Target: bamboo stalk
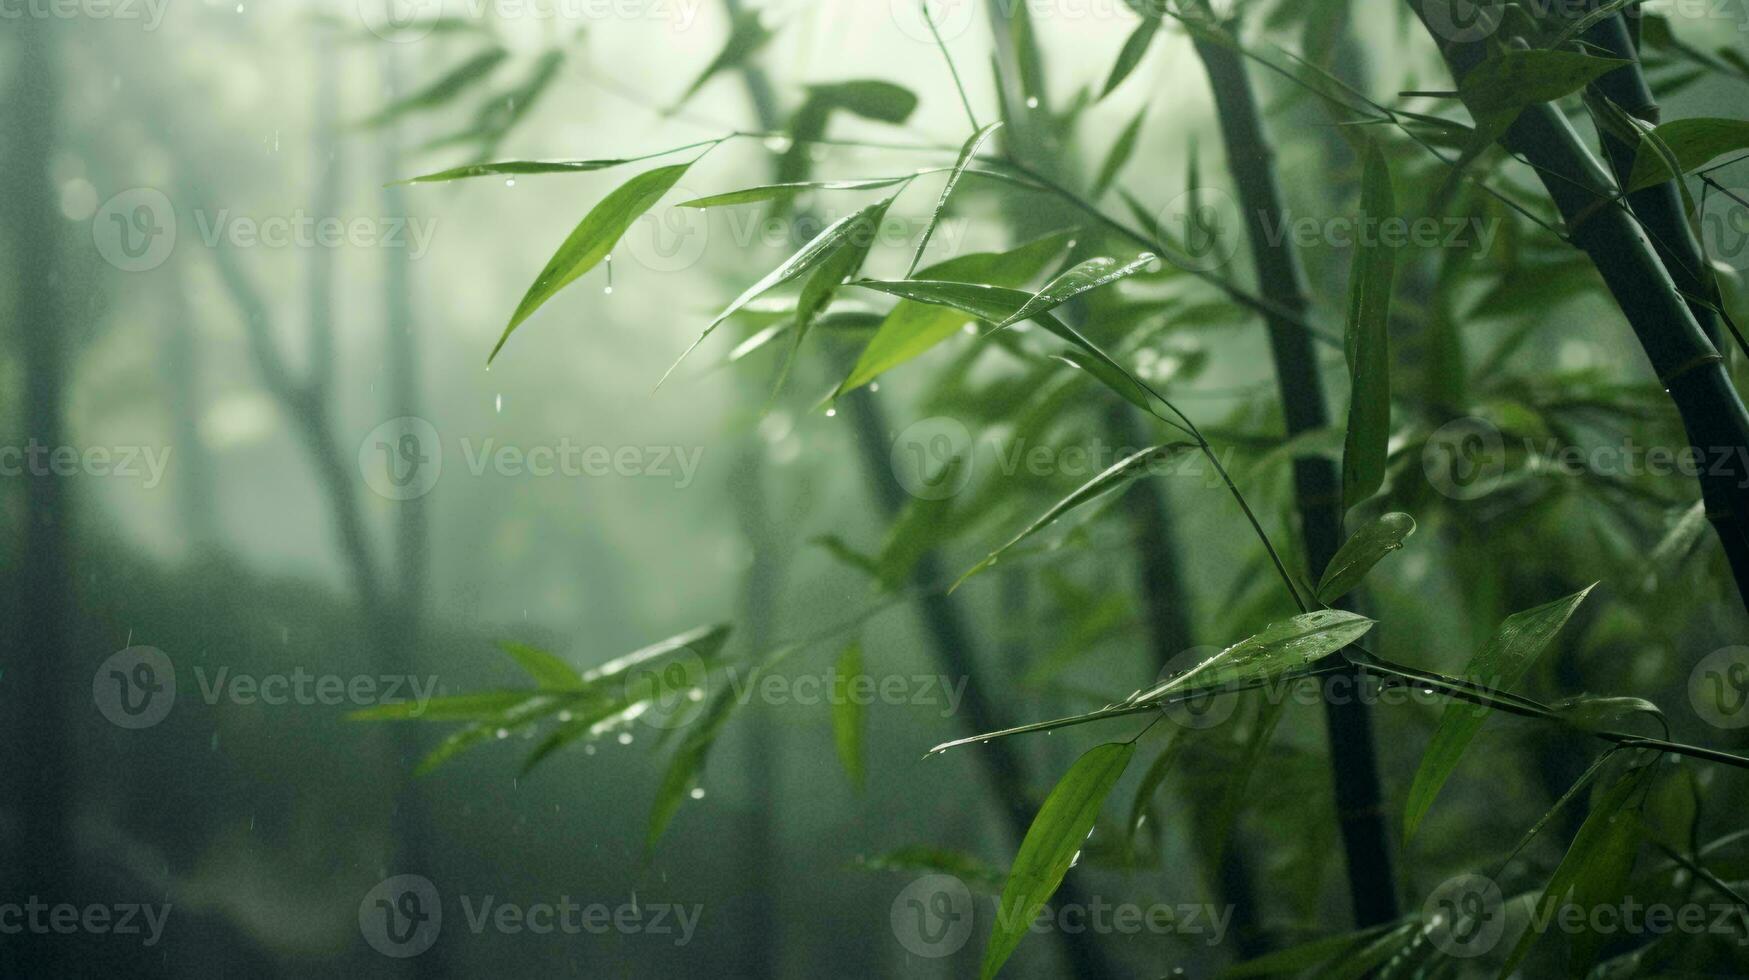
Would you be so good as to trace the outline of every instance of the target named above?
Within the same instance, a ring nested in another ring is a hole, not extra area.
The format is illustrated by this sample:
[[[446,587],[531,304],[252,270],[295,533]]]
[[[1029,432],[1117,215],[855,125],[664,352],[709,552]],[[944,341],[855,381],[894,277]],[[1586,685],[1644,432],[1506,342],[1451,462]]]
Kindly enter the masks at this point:
[[[1728,556],[1741,555],[1749,543],[1749,416],[1725,369],[1724,360],[1705,333],[1654,246],[1628,209],[1614,201],[1616,190],[1610,176],[1558,109],[1547,103],[1526,107],[1501,140],[1503,147],[1529,161],[1566,224],[1570,240],[1589,256],[1637,337],[1653,371],[1668,392],[1682,420],[1690,446],[1702,455],[1699,479],[1710,519]],[[1462,78],[1487,55],[1484,42],[1470,41],[1439,45],[1454,78]],[[1732,570],[1745,605],[1749,609],[1749,569],[1732,556]],[[1425,19],[1424,0],[1411,0],[1412,8]]]
[[[1677,287],[1686,297],[1689,310],[1715,347],[1720,347],[1719,322],[1710,303],[1718,302],[1718,292],[1701,247],[1687,218],[1676,178],[1626,195],[1627,204],[1646,230],[1654,248]],[[1654,126],[1660,121],[1661,111],[1640,66],[1637,43],[1631,38],[1624,16],[1617,15],[1601,22],[1584,34],[1584,39],[1630,64],[1603,75],[1592,87],[1632,116]],[[1729,506],[1717,486],[1702,480],[1701,491],[1707,512],[1713,519],[1742,600],[1749,608],[1749,538],[1741,525],[1733,525],[1729,534],[1723,523],[1731,522]],[[1627,188],[1638,148],[1602,130],[1602,148],[1620,187]]]
[[[1229,167],[1235,182],[1261,294],[1270,305],[1286,312],[1264,314],[1288,436],[1325,427],[1329,422],[1315,351],[1308,335],[1293,324],[1304,320],[1307,308],[1300,265],[1287,240],[1272,242],[1268,231],[1283,219],[1283,209],[1252,86],[1240,54],[1217,43],[1198,39],[1194,46],[1210,80]],[[1326,731],[1330,747],[1337,814],[1343,842],[1352,909],[1357,925],[1364,927],[1390,921],[1397,916],[1397,902],[1368,706],[1352,701],[1326,704]],[[1341,543],[1342,519],[1340,484],[1334,463],[1323,457],[1302,456],[1293,461],[1295,495],[1310,577],[1316,581]]]

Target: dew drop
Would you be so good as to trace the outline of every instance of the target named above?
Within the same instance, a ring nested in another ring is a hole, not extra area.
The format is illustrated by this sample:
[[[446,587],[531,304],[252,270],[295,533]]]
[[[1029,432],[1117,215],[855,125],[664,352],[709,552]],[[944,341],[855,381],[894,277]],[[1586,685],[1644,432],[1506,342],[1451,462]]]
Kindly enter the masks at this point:
[[[707,792],[701,787],[694,787],[689,794],[690,798],[694,800],[700,800],[704,798]]]
[[[824,414],[828,417],[836,417],[836,408],[828,408]]]
[[[617,737],[617,742],[622,745],[630,745],[634,740],[634,736],[629,732],[620,732]]]
[[[613,292],[613,287],[610,285],[604,287],[603,292],[606,295],[611,295]]]
[[[512,188],[516,186],[516,181],[514,177],[506,178],[505,185],[508,188]]]
[[[495,733],[495,737],[499,739],[507,739],[510,733],[508,729],[504,728],[498,728]]]
[[[878,382],[874,382],[869,385],[869,390],[871,393],[878,392],[880,389]]]
[[[1027,108],[1032,109],[1038,108],[1039,104],[1039,99],[1035,96],[1033,97],[1029,97],[1026,101]]]
[[[495,396],[495,412],[501,413],[503,401],[502,394],[500,393]]]

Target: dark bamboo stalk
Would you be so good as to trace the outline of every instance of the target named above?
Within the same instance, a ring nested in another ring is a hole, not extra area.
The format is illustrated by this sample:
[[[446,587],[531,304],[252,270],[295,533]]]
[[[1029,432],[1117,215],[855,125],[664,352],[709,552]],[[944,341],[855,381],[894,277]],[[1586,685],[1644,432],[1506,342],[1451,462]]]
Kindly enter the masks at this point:
[[[74,666],[71,480],[35,471],[23,477],[22,549],[9,573],[19,588],[4,642],[8,681],[3,702],[14,741],[7,753],[7,891],[16,896],[40,895],[49,901],[72,899],[72,850],[68,831],[73,801],[67,695],[77,688]],[[70,285],[62,279],[61,229],[66,225],[56,208],[51,156],[58,142],[56,116],[61,104],[61,29],[51,20],[25,17],[15,28],[12,96],[7,105],[12,121],[6,141],[14,191],[4,199],[16,276],[13,327],[23,369],[24,391],[17,393],[24,440],[53,448],[67,443],[65,416],[69,326],[60,293]],[[59,936],[21,936],[0,943],[0,974],[23,977],[74,975],[72,947]]]
[[[1690,312],[1715,347],[1720,347],[1720,325],[1712,305],[1720,300],[1715,281],[1686,213],[1677,179],[1625,195],[1629,209],[1638,218],[1677,288],[1685,295]],[[1638,119],[1656,126],[1662,113],[1640,66],[1637,46],[1622,15],[1604,20],[1585,33],[1584,39],[1630,64],[1602,76],[1592,88]],[[1721,522],[1731,522],[1729,505],[1715,485],[1703,480],[1701,490],[1707,513],[1720,529],[1719,536],[1742,600],[1749,608],[1749,536],[1740,525],[1730,534]],[[1601,145],[1619,186],[1627,188],[1638,148],[1602,129]]]
[[[1722,357],[1707,336],[1649,238],[1628,210],[1613,200],[1616,190],[1609,175],[1559,110],[1547,103],[1525,108],[1502,139],[1502,146],[1530,162],[1565,222],[1570,239],[1589,256],[1638,338],[1652,369],[1669,394],[1681,418],[1690,444],[1704,459],[1699,478],[1710,518],[1728,556],[1749,545],[1749,413],[1731,382]],[[1485,44],[1475,41],[1440,45],[1454,78],[1462,78],[1487,56]],[[1732,569],[1745,604],[1749,608],[1749,577],[1733,558]],[[1424,0],[1410,0],[1417,13],[1422,14]]]
[[[1293,324],[1304,321],[1308,306],[1298,259],[1287,241],[1271,242],[1269,232],[1284,216],[1269,148],[1248,74],[1239,53],[1216,43],[1200,40],[1194,45],[1210,80],[1229,167],[1233,175],[1260,290],[1267,303],[1287,313],[1264,315],[1288,436],[1325,427],[1329,420],[1315,351],[1307,334]],[[1337,814],[1345,853],[1352,908],[1357,924],[1364,927],[1392,920],[1398,915],[1393,873],[1368,707],[1354,699],[1341,704],[1327,703],[1325,716],[1332,763]],[[1340,484],[1334,464],[1326,458],[1305,456],[1293,460],[1295,495],[1310,577],[1315,582],[1341,543],[1342,515]]]

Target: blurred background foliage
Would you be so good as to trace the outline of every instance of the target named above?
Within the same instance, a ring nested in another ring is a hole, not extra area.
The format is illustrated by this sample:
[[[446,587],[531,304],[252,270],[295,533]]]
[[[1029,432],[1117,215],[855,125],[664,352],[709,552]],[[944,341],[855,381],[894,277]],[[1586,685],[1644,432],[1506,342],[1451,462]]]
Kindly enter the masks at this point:
[[[1078,728],[1003,742],[921,758],[931,745],[976,733],[970,705],[875,703],[863,720],[861,787],[841,766],[830,706],[752,703],[738,710],[649,855],[650,805],[687,734],[629,720],[520,771],[541,732],[519,727],[419,778],[413,768],[444,736],[437,727],[357,725],[345,706],[206,703],[194,672],[435,675],[444,695],[526,685],[499,642],[525,642],[580,670],[704,624],[733,623],[724,655],[746,664],[783,652],[778,674],[828,676],[853,641],[870,676],[964,679],[996,727],[1100,708],[1191,664],[1180,651],[1229,645],[1294,612],[1243,517],[1206,467],[1187,466],[1065,520],[944,599],[947,585],[1106,465],[1006,474],[998,461],[1015,447],[1143,447],[1163,440],[1081,369],[1043,355],[1037,328],[954,338],[834,403],[886,297],[846,289],[793,356],[787,333],[741,345],[789,322],[784,303],[755,304],[651,389],[719,308],[870,192],[817,193],[768,209],[683,213],[674,202],[780,180],[884,177],[949,166],[969,130],[945,60],[908,3],[648,3],[629,15],[458,9],[396,29],[362,5],[168,4],[159,19],[24,17],[4,34],[11,189],[3,261],[0,300],[16,327],[1,350],[7,445],[24,445],[54,409],[69,445],[168,447],[164,480],[68,479],[58,641],[9,627],[0,690],[10,745],[58,747],[55,759],[27,750],[8,760],[7,843],[25,854],[38,787],[61,787],[65,900],[172,902],[162,945],[78,936],[56,962],[137,975],[677,975],[960,975],[975,970],[987,925],[954,957],[921,958],[898,939],[888,913],[919,872],[942,867],[994,895],[1019,842],[1004,783],[1034,808],[1084,748],[1133,731]],[[1366,586],[1373,645],[1401,663],[1457,674],[1508,614],[1600,584],[1519,687],[1547,701],[1586,693],[1641,696],[1663,706],[1673,738],[1729,749],[1742,735],[1710,727],[1688,706],[1690,669],[1709,651],[1742,641],[1744,617],[1716,542],[1694,522],[1691,479],[1555,469],[1521,446],[1683,446],[1680,426],[1586,257],[1472,182],[1439,201],[1447,167],[1407,139],[1379,132],[1404,213],[1470,217],[1486,239],[1402,256],[1392,326],[1395,411],[1385,489],[1350,517],[1412,513],[1420,529]],[[1122,827],[1146,767],[1134,763],[1068,879],[1082,894],[1139,903],[1246,901],[1243,928],[1215,946],[1191,936],[1031,937],[1006,968],[1014,976],[1212,974],[1245,958],[1351,928],[1318,706],[1289,704],[1260,756],[1246,753],[1262,715],[1248,699],[1234,722],[1187,738],[1135,841]],[[1127,4],[946,5],[941,33],[981,121],[1006,120],[991,142],[1131,223],[1189,192],[1231,190],[1206,79],[1183,28],[1168,18],[1121,85],[1102,90],[1139,17]],[[1342,426],[1286,440],[1260,319],[1202,279],[1165,264],[1078,300],[1073,320],[1199,422],[1297,570],[1290,459],[1342,453]],[[1412,911],[1449,876],[1492,866],[1592,763],[1601,743],[1519,718],[1490,722],[1411,843],[1401,844],[1401,805],[1441,707],[1424,700],[1373,712],[1400,899]],[[446,933],[416,961],[384,959],[360,937],[359,900],[386,875],[424,874],[447,895],[702,905],[695,938]],[[566,232],[630,170],[390,186],[394,180],[488,160],[634,157],[731,133],[597,269],[546,304],[485,368],[508,312]],[[1299,53],[1384,105],[1451,79],[1407,5],[1321,0],[1242,5],[1240,37],[1281,66]],[[1320,220],[1356,209],[1361,165],[1325,104],[1284,75],[1252,66],[1288,210]],[[958,188],[924,264],[1009,248],[1067,227],[1067,263],[1137,249],[1055,198],[971,174]],[[1663,20],[1645,58],[1667,118],[1740,115],[1748,79],[1738,12]],[[466,445],[555,446],[563,441],[701,452],[696,478],[470,473]],[[165,722],[137,732],[110,724],[85,695],[99,664],[134,643],[162,649],[177,666],[180,700]],[[215,222],[303,215],[425,224],[428,246],[248,247],[202,240]],[[359,458],[379,424],[409,414],[429,421],[444,445],[442,478],[411,502],[373,492]],[[1422,464],[1431,433],[1461,417],[1487,418],[1506,438],[1499,485],[1472,500],[1441,495]],[[894,440],[926,419],[953,421],[974,439],[964,490],[941,501],[906,494]],[[138,272],[105,259],[106,202],[139,187],[163,192],[178,236],[167,258]],[[1740,830],[1745,774],[1703,763],[1663,761],[1705,799],[1686,847]],[[862,275],[902,279],[942,178],[928,175],[895,203]],[[27,479],[0,479],[8,588],[26,609],[47,580],[27,552]],[[1302,250],[1313,322],[1341,334],[1352,250],[1320,241]],[[1568,807],[1500,880],[1509,895],[1541,887],[1584,815]],[[1492,189],[1546,223],[1556,219],[1528,169],[1493,150],[1473,166]],[[59,337],[60,407],[37,399],[28,334]],[[1742,972],[1741,946],[1712,935],[1670,953],[1713,973]],[[46,712],[23,663],[57,657],[60,710]],[[1749,876],[1740,844],[1708,861],[1729,882]],[[1649,854],[1639,895],[1682,890]],[[1345,391],[1340,344],[1316,347],[1333,392]],[[1621,970],[1646,936],[1604,949]],[[1743,310],[1738,275],[1720,274],[1728,307]],[[1235,242],[1224,277],[1251,282]],[[1449,99],[1404,103],[1461,119]]]

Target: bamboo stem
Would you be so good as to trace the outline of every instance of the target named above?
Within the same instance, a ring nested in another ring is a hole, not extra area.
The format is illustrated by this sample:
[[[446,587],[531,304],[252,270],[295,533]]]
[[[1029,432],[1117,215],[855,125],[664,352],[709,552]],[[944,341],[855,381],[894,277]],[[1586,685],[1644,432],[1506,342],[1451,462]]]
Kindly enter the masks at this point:
[[[1307,334],[1293,325],[1306,319],[1307,304],[1298,259],[1285,240],[1273,244],[1268,230],[1282,219],[1283,209],[1253,90],[1241,57],[1231,49],[1203,39],[1194,44],[1210,81],[1229,166],[1234,179],[1263,299],[1288,314],[1264,313],[1288,436],[1325,427],[1329,421],[1315,351]],[[1397,916],[1396,895],[1368,707],[1354,702],[1326,705],[1326,730],[1330,746],[1337,813],[1345,854],[1352,909],[1358,927],[1388,922]],[[1295,496],[1311,579],[1318,578],[1341,543],[1340,483],[1334,466],[1327,458],[1306,456],[1293,460]]]
[[[1707,336],[1649,238],[1626,208],[1615,204],[1615,188],[1609,175],[1559,110],[1547,103],[1526,107],[1502,139],[1502,146],[1529,161],[1567,225],[1571,241],[1588,254],[1639,340],[1652,369],[1669,394],[1681,418],[1691,447],[1700,453],[1703,461],[1698,477],[1712,522],[1728,557],[1749,547],[1749,415],[1731,382],[1720,354]],[[1454,78],[1462,78],[1486,57],[1487,49],[1481,41],[1440,45]],[[1749,609],[1749,570],[1732,558],[1732,570],[1745,605]],[[1410,0],[1415,11],[1424,17],[1424,0]]]

